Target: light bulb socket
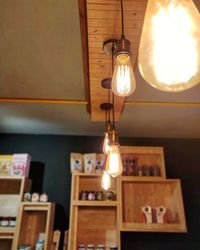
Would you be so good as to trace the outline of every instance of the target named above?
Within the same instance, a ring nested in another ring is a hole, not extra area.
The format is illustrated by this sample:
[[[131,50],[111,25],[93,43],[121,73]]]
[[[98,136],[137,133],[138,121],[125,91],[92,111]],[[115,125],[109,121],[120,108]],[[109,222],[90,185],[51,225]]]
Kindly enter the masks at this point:
[[[111,130],[109,134],[108,132],[109,141],[110,145],[114,145],[119,144],[119,133],[115,130],[113,128],[112,132]]]
[[[111,89],[111,86],[112,78],[106,78],[101,81],[101,86],[105,89]]]
[[[105,110],[103,111],[108,111],[112,109],[113,108],[113,104],[111,103],[101,103],[100,105],[100,109]]]
[[[126,36],[121,36],[121,39],[116,42],[116,47],[114,52],[114,56],[116,57],[121,54],[126,54],[130,56],[131,58],[132,54],[130,50],[130,48],[131,44],[129,40],[124,37]]]
[[[110,38],[112,39],[108,39],[103,42],[103,49],[106,54],[111,55],[113,54],[113,48],[115,51],[116,45],[116,44],[118,40],[114,38]]]

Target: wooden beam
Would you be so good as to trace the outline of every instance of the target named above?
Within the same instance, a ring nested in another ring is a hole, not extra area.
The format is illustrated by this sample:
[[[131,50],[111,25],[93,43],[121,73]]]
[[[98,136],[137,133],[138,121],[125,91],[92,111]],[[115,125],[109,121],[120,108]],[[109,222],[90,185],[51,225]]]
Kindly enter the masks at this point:
[[[89,69],[89,63],[88,54],[89,56],[88,49],[88,41],[87,22],[87,13],[86,0],[79,0],[79,9],[80,27],[81,32],[82,48],[83,61],[84,77],[85,87],[86,99],[87,99],[89,104],[88,107],[88,111],[90,114],[91,110],[91,107],[90,102],[91,104],[90,92],[90,88]]]
[[[75,105],[87,105],[89,104],[87,100],[74,100],[54,99],[44,99],[24,98],[0,98],[0,103],[31,103],[56,104]],[[127,101],[123,104],[126,106],[166,106],[171,107],[169,106],[182,107],[200,107],[200,103],[196,102],[158,102],[138,101]]]
[[[168,106],[185,107],[183,106],[188,107],[200,107],[200,103],[192,102],[152,102],[136,101],[129,101],[124,104],[127,106],[166,106],[170,107]]]
[[[0,98],[0,103],[35,103],[52,104],[57,104],[74,105],[88,105],[88,101],[84,100],[73,100],[55,99],[42,99],[24,98]]]

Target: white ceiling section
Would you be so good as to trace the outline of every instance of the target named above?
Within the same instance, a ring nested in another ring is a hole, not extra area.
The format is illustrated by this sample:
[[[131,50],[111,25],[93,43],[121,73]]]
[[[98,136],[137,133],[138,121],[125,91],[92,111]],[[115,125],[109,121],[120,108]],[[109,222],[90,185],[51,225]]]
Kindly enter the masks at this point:
[[[79,18],[78,0],[0,0],[0,97],[23,98],[86,100],[82,57],[81,38]],[[91,118],[85,105],[77,105],[26,103],[0,103],[0,132],[7,133],[52,134],[89,135],[103,135],[104,123],[100,122],[91,122]],[[131,106],[125,105],[124,111],[117,126],[121,136],[146,137],[193,138],[200,138],[200,107],[174,106]],[[167,93],[154,89],[143,80],[136,67],[137,88],[135,94],[128,98],[127,101],[176,102],[191,102],[200,103],[200,85],[190,90],[180,93]],[[195,2],[200,5],[200,0]]]

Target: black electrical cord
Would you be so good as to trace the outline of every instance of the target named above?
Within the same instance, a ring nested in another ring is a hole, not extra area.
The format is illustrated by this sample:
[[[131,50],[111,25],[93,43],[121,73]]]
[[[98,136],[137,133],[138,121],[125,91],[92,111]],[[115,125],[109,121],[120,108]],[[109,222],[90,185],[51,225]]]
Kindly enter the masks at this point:
[[[122,32],[121,37],[125,38],[123,37],[125,37],[124,28],[124,11],[123,0],[121,0],[121,22]]]

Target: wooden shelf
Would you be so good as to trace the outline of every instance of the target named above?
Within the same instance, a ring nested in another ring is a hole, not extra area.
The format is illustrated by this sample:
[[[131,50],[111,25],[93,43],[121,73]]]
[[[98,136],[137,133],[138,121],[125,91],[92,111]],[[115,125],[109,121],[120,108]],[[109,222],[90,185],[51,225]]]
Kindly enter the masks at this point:
[[[97,206],[104,207],[114,207],[118,205],[118,202],[116,201],[73,201],[73,205],[76,206],[90,206],[99,207]]]
[[[101,177],[102,175],[103,174],[91,173],[75,173],[72,175],[77,176],[85,176],[88,177],[86,176],[91,177]]]
[[[123,223],[122,226],[121,231],[124,231],[129,232],[127,231],[134,232],[172,232],[177,233],[177,232],[181,233],[187,232],[187,231],[184,224],[176,223],[159,224],[155,223],[150,224],[140,223]]]
[[[15,230],[15,227],[0,227],[0,234],[14,234]]]
[[[48,202],[44,203],[38,202],[22,202],[23,207],[24,211],[48,211],[52,204],[53,203]]]
[[[121,176],[119,177],[121,181],[143,181],[147,182],[145,181],[150,181],[155,182],[153,181],[157,182],[156,181],[160,182],[158,181],[163,180],[163,178],[155,176]]]

